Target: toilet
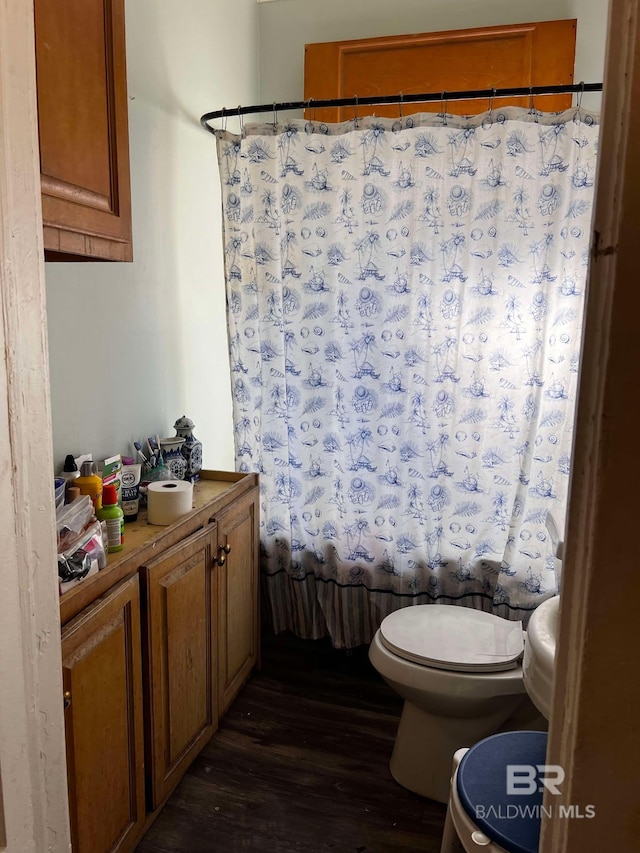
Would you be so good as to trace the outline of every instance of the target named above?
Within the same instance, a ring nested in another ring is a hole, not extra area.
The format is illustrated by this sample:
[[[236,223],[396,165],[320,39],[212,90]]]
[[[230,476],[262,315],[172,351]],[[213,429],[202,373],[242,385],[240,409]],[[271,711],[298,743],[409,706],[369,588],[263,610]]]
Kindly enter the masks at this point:
[[[370,646],[368,658],[382,677],[405,701],[390,763],[391,774],[398,783],[418,794],[443,803],[448,801],[453,754],[458,750],[497,732],[520,729],[545,730],[546,721],[534,706],[525,691],[522,664],[524,648],[522,624],[474,609],[449,605],[415,605],[393,612],[384,619]]]

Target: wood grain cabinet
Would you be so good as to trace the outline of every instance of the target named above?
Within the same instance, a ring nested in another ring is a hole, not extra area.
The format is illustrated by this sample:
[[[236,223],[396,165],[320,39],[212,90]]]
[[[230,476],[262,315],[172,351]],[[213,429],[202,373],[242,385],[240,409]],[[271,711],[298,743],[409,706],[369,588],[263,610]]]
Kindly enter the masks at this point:
[[[145,821],[143,715],[139,591],[138,577],[134,576],[114,587],[62,630],[62,652],[66,739],[73,853],[98,853],[131,849]]]
[[[127,261],[132,259],[125,38],[124,0],[34,0],[35,40],[42,201],[45,255],[48,260],[85,260],[94,259]]]
[[[395,93],[418,94],[501,88],[540,86],[573,83],[577,19],[570,19],[427,33],[410,34],[311,44],[305,46],[304,101],[336,98],[382,96]],[[375,115],[395,118],[417,112],[442,112],[443,102],[406,102],[400,111],[398,105],[380,105],[375,107]],[[305,114],[309,120],[321,122],[345,121],[354,118],[353,107],[316,109],[312,104]],[[449,100],[446,105],[447,113],[475,114],[490,108],[489,100]],[[558,112],[571,107],[572,97],[568,94],[544,97],[536,108]],[[529,98],[499,98],[499,109],[511,105],[530,107]]]
[[[146,732],[148,762],[147,767],[151,810],[159,806],[216,729],[218,716],[217,651],[217,580],[215,559],[216,527],[210,524],[141,568],[143,593],[146,600],[143,617],[144,624],[145,692],[148,708],[148,724]]]
[[[194,758],[216,731],[219,717],[225,712],[249,676],[258,658],[258,475],[202,471],[203,480],[194,487],[194,510],[167,528],[148,525],[145,511],[125,529],[125,549],[109,556],[107,567],[63,594],[61,601],[63,675],[70,807],[74,853],[128,853],[132,851]]]
[[[254,570],[258,559],[257,548],[258,498],[256,490],[216,517],[217,526],[220,654],[219,665],[219,691],[220,713],[224,713],[238,693],[257,661],[258,651],[258,573]]]

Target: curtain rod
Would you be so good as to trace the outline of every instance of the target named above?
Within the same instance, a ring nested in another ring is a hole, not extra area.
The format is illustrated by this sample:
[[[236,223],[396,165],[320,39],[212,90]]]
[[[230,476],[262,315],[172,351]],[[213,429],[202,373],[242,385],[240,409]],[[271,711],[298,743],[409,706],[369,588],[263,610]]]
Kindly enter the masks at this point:
[[[542,95],[595,92],[600,92],[603,88],[602,83],[580,83],[576,84],[473,90],[419,94],[404,94],[400,93],[393,95],[343,98],[319,100],[309,99],[305,101],[288,102],[227,108],[203,114],[199,123],[212,134],[216,130],[208,125],[209,120],[252,114],[315,108],[336,107],[355,107],[388,104],[398,104],[441,101],[444,105],[449,100],[491,99],[506,97],[527,96],[532,97]]]

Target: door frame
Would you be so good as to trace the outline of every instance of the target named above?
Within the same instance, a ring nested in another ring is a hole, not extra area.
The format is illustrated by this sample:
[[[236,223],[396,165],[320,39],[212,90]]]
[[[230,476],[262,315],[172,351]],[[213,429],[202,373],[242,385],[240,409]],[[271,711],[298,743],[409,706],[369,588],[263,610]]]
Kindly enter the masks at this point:
[[[582,853],[586,850],[636,850],[640,833],[640,810],[637,803],[637,768],[640,761],[638,650],[640,643],[639,619],[631,611],[640,599],[640,572],[632,543],[637,520],[635,485],[640,478],[640,458],[633,448],[640,406],[634,398],[640,385],[640,355],[637,348],[640,295],[637,285],[637,246],[640,229],[640,163],[636,153],[640,146],[640,0],[611,0],[596,194],[566,542],[564,554],[560,625],[556,657],[556,675],[547,762],[561,766],[566,776],[559,797],[546,793],[544,807],[559,816],[561,805],[581,809],[594,805],[595,819],[543,819],[540,853]]]
[[[0,1],[0,351],[5,355],[0,361],[0,456],[3,468],[0,483],[0,669],[0,849],[25,853],[56,853],[70,850],[63,711],[59,606],[54,518],[52,435],[51,426],[36,97],[33,2]]]

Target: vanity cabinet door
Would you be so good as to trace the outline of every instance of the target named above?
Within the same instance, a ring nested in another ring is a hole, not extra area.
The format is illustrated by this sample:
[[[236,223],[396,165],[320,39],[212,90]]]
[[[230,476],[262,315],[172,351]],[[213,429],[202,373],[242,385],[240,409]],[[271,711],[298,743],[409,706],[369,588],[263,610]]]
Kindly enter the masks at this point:
[[[95,259],[127,261],[132,259],[126,70],[124,0],[34,0],[38,114],[44,246],[47,260],[80,260]]]
[[[67,624],[62,631],[62,653],[67,764],[73,853],[103,853],[133,850],[145,819],[141,647],[139,608],[139,585],[137,575],[113,588]]]
[[[208,525],[140,568],[144,601],[144,676],[148,715],[146,720],[147,770],[150,793],[149,809],[155,809],[175,786],[189,765],[217,728],[217,618],[215,554],[216,525]]]
[[[216,518],[218,530],[217,543],[219,606],[219,633],[220,637],[219,684],[220,714],[225,712],[247,679],[258,658],[259,631],[258,584],[259,533],[258,527],[258,487],[233,503]]]

